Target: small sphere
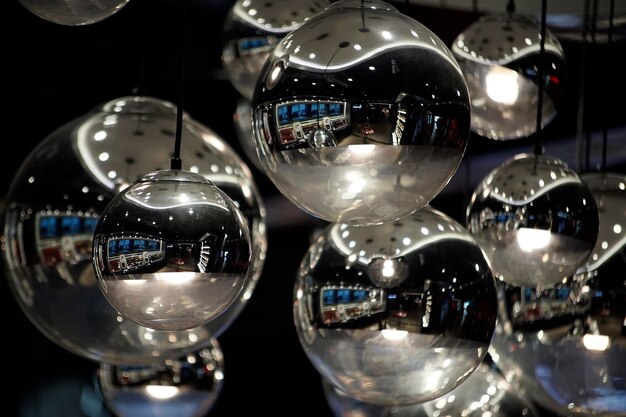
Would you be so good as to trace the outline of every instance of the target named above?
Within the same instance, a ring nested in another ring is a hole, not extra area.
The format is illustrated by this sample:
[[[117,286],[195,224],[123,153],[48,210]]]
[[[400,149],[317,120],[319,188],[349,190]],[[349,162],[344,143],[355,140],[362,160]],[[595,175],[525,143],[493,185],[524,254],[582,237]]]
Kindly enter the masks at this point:
[[[79,0],[18,0],[22,5],[32,13],[41,18],[56,24],[71,26],[89,25],[105,19],[114,14],[127,4],[129,0],[99,0],[98,2]]]
[[[598,233],[598,210],[594,197],[577,173],[569,168],[566,163],[559,159],[543,155],[519,154],[496,168],[485,177],[476,189],[467,208],[466,219],[468,228],[489,259],[494,273],[498,279],[515,285],[533,287],[552,285],[572,276],[588,258],[596,242]]]
[[[205,416],[213,407],[221,393],[224,376],[224,362],[222,353],[217,340],[211,338],[211,343],[202,349],[191,352],[179,358],[169,359],[160,364],[128,366],[114,366],[102,362],[97,373],[98,385],[107,408],[118,417],[135,417],[140,415],[146,417],[170,416],[187,417]]]
[[[251,243],[246,221],[232,200],[222,191],[203,176],[182,170],[163,170],[150,173],[139,179],[112,199],[103,212],[94,231],[93,255],[94,267],[99,285],[109,302],[122,314],[143,326],[158,330],[186,330],[205,324],[226,311],[239,295],[244,285],[251,259]]]
[[[332,385],[356,400],[382,406],[406,406],[434,399],[452,390],[466,379],[479,365],[486,353],[494,330],[497,313],[496,287],[487,260],[471,236],[461,225],[442,213],[427,206],[399,221],[369,226],[352,226],[345,224],[331,224],[319,235],[302,260],[296,281],[294,295],[294,319],[300,342],[313,365]]]
[[[303,22],[319,13],[331,3],[327,0],[236,0],[226,17],[222,31],[222,64],[231,83],[240,95],[247,100],[252,99],[258,77],[265,62],[273,49],[283,37],[296,28]]]
[[[559,40],[547,29],[546,34],[544,58],[542,62],[540,51],[540,43],[541,31],[539,22],[531,16],[513,13],[484,16],[460,33],[452,44],[452,51],[462,70],[468,85],[471,99],[471,130],[477,134],[490,139],[508,140],[528,137],[536,132],[537,122],[539,86],[543,87],[542,116],[542,127],[551,122],[557,114],[564,94],[567,75],[566,58]],[[538,80],[538,65],[542,65],[543,80]]]
[[[327,221],[354,224],[374,224],[391,221],[407,216],[426,204],[444,188],[456,171],[464,154],[469,133],[470,113],[468,89],[460,69],[448,48],[433,32],[388,4],[378,0],[359,1],[342,0],[335,3],[291,32],[275,47],[260,76],[252,103],[253,131],[257,145],[257,153],[266,173],[280,191],[303,211]]]

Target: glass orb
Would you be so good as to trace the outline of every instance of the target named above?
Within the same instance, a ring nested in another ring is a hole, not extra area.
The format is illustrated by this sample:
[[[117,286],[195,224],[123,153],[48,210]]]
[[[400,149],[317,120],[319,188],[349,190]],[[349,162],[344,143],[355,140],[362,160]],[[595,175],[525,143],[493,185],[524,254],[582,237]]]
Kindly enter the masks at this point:
[[[214,338],[208,346],[176,359],[169,359],[161,364],[137,366],[115,366],[102,363],[97,374],[100,391],[109,410],[119,417],[134,417],[138,416],[153,417],[167,416],[190,417],[206,416],[219,397],[223,385],[224,371],[223,355],[217,342]]]
[[[605,265],[589,279],[576,278],[547,290],[511,286],[502,283],[499,291],[500,309],[497,329],[490,350],[491,355],[508,380],[522,392],[547,409],[561,415],[626,416],[626,388],[623,383],[626,378],[626,363],[623,358],[626,354],[626,296],[623,273],[626,265],[621,257],[615,257],[609,262],[618,261],[616,265]]]
[[[13,179],[5,200],[4,236],[5,242],[0,253],[9,286],[22,311],[40,331],[55,343],[75,354],[91,360],[119,365],[147,363],[167,357],[175,357],[204,345],[211,336],[216,337],[228,328],[248,302],[261,274],[267,249],[264,205],[249,169],[226,142],[207,127],[184,115],[181,155],[184,164],[210,180],[235,201],[247,219],[253,244],[251,265],[244,290],[228,310],[205,325],[183,331],[158,331],[141,326],[119,314],[107,301],[97,284],[91,256],[93,232],[101,213],[114,196],[141,175],[167,166],[173,147],[176,124],[176,105],[150,97],[128,96],[109,101],[85,115],[67,123],[45,138],[23,163]]]
[[[493,334],[497,313],[496,287],[487,260],[468,232],[457,222],[428,205],[399,221],[367,226],[353,226],[345,224],[331,224],[319,235],[302,260],[294,289],[294,319],[300,342],[309,359],[322,376],[344,393],[360,401],[383,406],[405,406],[430,400],[449,392],[465,380],[484,358]]]
[[[258,77],[265,62],[272,50],[284,36],[296,28],[303,22],[319,13],[330,4],[330,0],[236,0],[226,17],[222,31],[222,63],[228,78],[233,86],[247,101],[252,99]]]
[[[281,192],[305,212],[327,221],[354,224],[373,224],[391,221],[407,216],[426,204],[442,190],[457,170],[465,150],[469,133],[470,113],[468,90],[463,76],[451,53],[440,39],[426,27],[381,1],[340,0],[291,32],[274,49],[261,74],[252,104],[254,133],[258,154],[268,176]]]
[[[96,2],[92,1],[76,0],[18,0],[22,5],[32,13],[41,18],[57,24],[71,26],[89,25],[100,21],[114,14],[127,4],[129,0],[100,0]]]
[[[465,76],[471,97],[471,130],[477,134],[490,139],[505,140],[524,138],[535,133],[537,126],[537,106],[539,86],[543,87],[542,118],[542,127],[551,122],[557,114],[564,91],[567,70],[565,54],[558,39],[548,29],[546,30],[545,53],[542,66],[543,80],[538,80],[537,67],[541,64],[540,47],[540,26],[534,17],[513,13],[484,16],[460,33],[452,44],[452,51]]]
[[[598,206],[599,216],[599,228],[597,241],[591,255],[584,266],[584,270],[589,272],[595,270],[626,246],[626,176],[622,174],[606,172],[591,173],[581,174],[581,179],[590,189]]]
[[[163,170],[150,173],[139,179],[112,199],[101,215],[94,231],[93,246],[94,269],[101,289],[110,303],[122,314],[139,324],[156,330],[185,330],[202,325],[223,313],[235,300],[244,286],[251,258],[251,243],[246,221],[232,200],[221,190],[203,176],[182,170]]]
[[[477,242],[486,253],[496,277],[514,285],[533,287],[553,285],[573,275],[589,256],[596,242],[598,231],[598,208],[591,192],[577,173],[569,168],[563,160],[543,155],[519,154],[497,167],[486,176],[475,190],[467,209],[467,225]]]

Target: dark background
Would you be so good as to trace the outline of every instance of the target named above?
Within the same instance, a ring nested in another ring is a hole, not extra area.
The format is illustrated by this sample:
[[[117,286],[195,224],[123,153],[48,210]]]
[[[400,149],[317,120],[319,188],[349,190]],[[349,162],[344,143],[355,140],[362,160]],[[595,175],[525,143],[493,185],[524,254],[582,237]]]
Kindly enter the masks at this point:
[[[227,80],[221,66],[221,27],[233,0],[187,0],[187,34],[182,44],[176,18],[177,2],[173,0],[133,0],[118,13],[96,24],[79,27],[59,26],[32,15],[15,0],[2,4],[0,32],[0,116],[3,144],[0,198],[5,196],[15,171],[33,148],[58,127],[113,98],[130,95],[139,87],[144,94],[177,103],[179,95],[179,70],[181,50],[184,54],[184,108],[193,118],[207,125],[245,156],[235,134],[232,116],[239,97]],[[320,378],[301,349],[292,320],[292,289],[298,266],[309,245],[312,232],[324,224],[299,211],[281,196],[266,177],[249,162],[267,206],[269,250],[263,274],[251,300],[237,320],[218,340],[225,356],[225,379],[221,395],[211,412],[211,416],[240,415],[245,413],[331,416],[323,394]],[[541,138],[548,154],[560,157],[580,172],[596,169],[601,162],[603,133],[608,138],[608,170],[626,173],[626,151],[624,105],[626,81],[618,61],[623,58],[622,27],[615,28],[614,42],[608,46],[600,18],[595,37],[586,36],[594,27],[580,23],[584,10],[571,9],[572,24],[553,27],[566,52],[569,69],[563,104],[557,118],[543,130]],[[4,401],[4,415],[26,417],[82,416],[80,402],[89,393],[98,364],[77,357],[52,343],[36,330],[16,304],[5,280],[1,279],[5,380],[12,388]],[[431,204],[464,224],[464,211],[474,187],[488,172],[516,153],[532,151],[533,138],[504,142],[491,141],[472,135],[463,164],[445,190]],[[393,4],[434,31],[447,45],[483,12],[470,0],[464,10],[446,7],[444,1],[435,6]]]

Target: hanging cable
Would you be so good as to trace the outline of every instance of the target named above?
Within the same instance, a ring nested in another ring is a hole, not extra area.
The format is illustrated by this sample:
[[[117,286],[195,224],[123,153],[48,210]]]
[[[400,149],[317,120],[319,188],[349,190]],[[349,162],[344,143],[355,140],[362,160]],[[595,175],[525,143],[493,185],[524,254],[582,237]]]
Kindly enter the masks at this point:
[[[582,38],[581,44],[580,63],[580,68],[578,96],[577,121],[576,148],[576,165],[575,167],[578,172],[582,171],[583,159],[583,152],[584,132],[586,128],[586,91],[587,69],[587,54],[588,44],[587,37],[590,14],[589,0],[585,0],[584,4],[583,13]]]
[[[511,14],[516,12],[516,8],[514,0],[508,0],[508,2],[506,8],[507,13]]]
[[[592,130],[594,127],[592,122],[590,122],[590,116],[587,116],[587,120],[585,132],[585,160],[584,171],[586,172],[590,171],[591,161]],[[592,50],[596,50],[596,34],[597,30],[598,8],[598,0],[593,0],[591,21],[589,22],[590,28],[590,35]],[[590,79],[595,81],[595,77],[591,76]]]
[[[608,81],[609,77],[604,77],[603,101],[604,105],[603,135],[602,146],[602,150],[601,171],[605,171],[607,163],[608,127],[608,116],[607,118],[608,110],[607,100],[608,92]],[[610,0],[609,19],[609,25],[607,35],[607,68],[611,68],[612,62],[612,51],[613,41],[612,37],[614,13],[614,0]]]
[[[541,144],[541,136],[543,108],[544,84],[545,86],[544,77],[545,43],[547,21],[547,0],[542,0],[541,15],[541,25],[539,63],[537,69],[538,98],[537,105],[537,118],[535,139],[534,148],[534,155],[541,155],[543,151]]]
[[[182,139],[184,103],[184,94],[185,52],[185,44],[186,32],[185,28],[186,12],[186,0],[178,0],[179,2],[178,30],[179,42],[179,92],[177,107],[176,128],[174,154],[170,161],[170,168],[179,170],[182,169],[182,162],[180,158],[180,151]]]

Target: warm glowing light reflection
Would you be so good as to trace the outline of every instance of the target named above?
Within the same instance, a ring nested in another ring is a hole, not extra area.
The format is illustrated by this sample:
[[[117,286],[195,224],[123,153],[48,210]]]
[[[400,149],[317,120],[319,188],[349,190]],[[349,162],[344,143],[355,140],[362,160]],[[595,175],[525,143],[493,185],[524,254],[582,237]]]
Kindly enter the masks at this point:
[[[582,341],[586,349],[596,351],[605,351],[609,347],[610,341],[609,336],[603,335],[587,334],[583,336]]]
[[[521,250],[525,252],[531,252],[538,249],[542,249],[548,246],[550,242],[551,238],[551,234],[549,230],[525,228],[520,228],[517,232],[516,236],[517,238],[517,242]]]
[[[173,386],[151,385],[147,385],[145,388],[147,394],[156,399],[162,399],[160,400],[168,399],[172,398],[178,394],[180,388]]]
[[[403,339],[408,335],[408,331],[404,330],[388,329],[382,329],[381,333],[385,339],[393,341],[397,341]]]
[[[513,105],[517,100],[519,95],[518,76],[519,76],[517,72],[500,66],[493,66],[487,74],[485,79],[487,95],[494,101],[506,105]]]

